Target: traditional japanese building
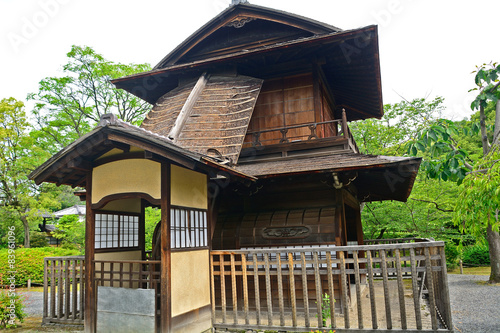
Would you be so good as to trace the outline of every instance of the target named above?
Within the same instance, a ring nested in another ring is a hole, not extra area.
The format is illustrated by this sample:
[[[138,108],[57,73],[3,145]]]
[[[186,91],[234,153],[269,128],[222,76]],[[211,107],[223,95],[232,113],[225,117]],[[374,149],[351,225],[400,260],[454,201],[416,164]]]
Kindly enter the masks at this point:
[[[296,15],[237,1],[190,36],[162,60],[150,71],[114,80],[115,85],[151,103],[153,108],[139,128],[107,114],[95,129],[61,151],[30,175],[37,183],[50,182],[85,187],[87,240],[85,256],[85,331],[127,331],[199,332],[211,328],[221,317],[226,323],[227,295],[231,295],[235,325],[238,311],[244,311],[249,325],[248,309],[258,310],[256,327],[260,327],[261,304],[267,302],[268,327],[272,327],[272,298],[279,298],[280,312],[286,306],[305,308],[315,307],[324,291],[337,300],[332,310],[344,315],[355,289],[349,286],[355,276],[320,274],[319,269],[335,269],[344,255],[336,255],[335,247],[364,244],[359,206],[363,202],[386,200],[407,201],[421,158],[373,156],[360,154],[347,122],[383,116],[377,26],[345,30]],[[154,234],[151,255],[145,252],[145,209],[149,206],[161,208],[161,217]],[[217,252],[227,250],[256,251],[235,257]],[[306,276],[306,267],[313,267],[314,260],[321,260],[316,275]],[[303,260],[302,277],[294,279],[293,267]],[[286,251],[287,255],[264,253],[274,249]],[[307,252],[307,248],[325,248],[324,252]],[[356,279],[365,282],[366,272],[356,275]],[[282,270],[293,270],[288,276],[281,277]],[[280,260],[293,264],[283,268]],[[235,266],[244,271],[235,274]]]

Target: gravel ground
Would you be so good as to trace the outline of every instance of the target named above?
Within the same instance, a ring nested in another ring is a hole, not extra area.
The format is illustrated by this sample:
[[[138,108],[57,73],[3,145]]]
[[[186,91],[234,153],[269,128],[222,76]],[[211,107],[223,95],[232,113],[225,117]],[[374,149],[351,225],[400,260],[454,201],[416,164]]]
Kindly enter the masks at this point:
[[[455,328],[455,332],[462,333],[496,333],[500,332],[500,285],[489,285],[477,284],[479,282],[488,280],[488,276],[448,274],[448,278],[453,322]]]
[[[455,332],[460,333],[500,333],[500,285],[490,285],[478,284],[478,282],[487,281],[488,276],[465,275],[448,274],[448,276],[452,315]],[[26,299],[26,311],[29,317],[42,317],[43,297],[42,292],[20,292],[27,297]]]

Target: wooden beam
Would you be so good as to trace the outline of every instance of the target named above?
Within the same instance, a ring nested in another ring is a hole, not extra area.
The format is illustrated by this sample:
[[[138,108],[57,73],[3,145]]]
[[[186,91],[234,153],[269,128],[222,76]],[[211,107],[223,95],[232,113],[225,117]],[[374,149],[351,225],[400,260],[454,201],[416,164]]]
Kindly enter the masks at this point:
[[[122,150],[125,154],[126,153],[130,151],[130,145],[120,142],[112,140],[106,140],[104,144],[107,146],[111,146],[118,149]]]
[[[68,162],[67,165],[68,168],[83,171],[88,171],[92,169],[92,165],[91,162],[80,157],[81,158],[77,158]]]
[[[170,332],[172,319],[171,296],[171,258],[170,235],[170,180],[171,176],[170,171],[170,164],[162,163],[161,168],[161,244],[160,248],[161,270],[160,274],[161,276],[160,299],[161,309],[161,317],[160,332]]]
[[[92,190],[92,172],[88,171],[86,177],[86,217],[85,240],[85,306],[84,327],[85,333],[94,333],[96,330],[96,294],[94,282],[94,268],[95,238],[95,214],[92,208],[91,198]]]

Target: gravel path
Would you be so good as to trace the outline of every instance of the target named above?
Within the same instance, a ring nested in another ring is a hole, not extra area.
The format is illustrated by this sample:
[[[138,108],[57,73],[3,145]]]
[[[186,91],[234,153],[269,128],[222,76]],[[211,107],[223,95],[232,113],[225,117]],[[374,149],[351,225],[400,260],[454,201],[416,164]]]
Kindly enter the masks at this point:
[[[488,285],[478,284],[477,282],[488,280],[488,276],[464,275],[449,274],[448,277],[453,322],[456,332],[461,333],[496,333],[500,332],[500,286],[496,285]]]

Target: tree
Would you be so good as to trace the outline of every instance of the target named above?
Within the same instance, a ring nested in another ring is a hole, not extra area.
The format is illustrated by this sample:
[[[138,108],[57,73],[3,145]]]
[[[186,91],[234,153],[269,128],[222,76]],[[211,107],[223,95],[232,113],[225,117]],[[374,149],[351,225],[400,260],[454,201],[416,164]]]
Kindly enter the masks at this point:
[[[360,149],[363,153],[394,155],[401,155],[405,146],[407,141],[415,137],[418,132],[437,120],[440,116],[444,108],[442,104],[444,100],[442,97],[437,97],[429,102],[424,98],[420,98],[409,101],[404,100],[398,103],[384,105],[384,115],[380,120],[376,119],[369,119],[362,121],[355,122],[350,124],[351,130]]]
[[[103,114],[114,113],[121,119],[130,123],[139,124],[151,107],[148,103],[120,89],[116,89],[110,82],[111,79],[149,70],[149,64],[127,65],[109,61],[89,47],[73,46],[71,50],[67,55],[69,61],[62,68],[66,76],[60,77],[48,77],[39,82],[39,92],[28,95],[28,99],[36,101],[36,105],[33,111],[39,132],[37,137],[42,143],[45,139],[45,147],[53,152],[62,148],[91,130]]]
[[[491,267],[490,283],[500,283],[500,236],[499,232],[500,190],[500,171],[499,167],[500,155],[500,90],[499,85],[500,65],[492,63],[479,66],[476,71],[475,82],[477,87],[471,90],[479,92],[471,107],[472,111],[479,109],[479,123],[472,123],[470,128],[462,127],[458,124],[444,119],[422,130],[416,138],[410,142],[407,147],[410,154],[416,155],[419,151],[429,154],[430,158],[424,161],[423,165],[428,177],[454,181],[462,185],[455,209],[454,221],[462,231],[471,233],[478,238],[484,237],[485,232],[489,246]],[[472,158],[470,152],[460,146],[459,134],[463,133],[472,136],[480,132],[482,154],[476,159]],[[488,126],[486,109],[494,110],[494,125]]]
[[[57,204],[45,198],[40,201],[36,200],[35,196],[37,192],[33,182],[28,179],[27,175],[42,161],[48,158],[48,154],[34,145],[35,139],[29,135],[28,131],[30,126],[27,120],[23,103],[12,98],[0,100],[0,143],[2,147],[0,151],[0,215],[4,223],[8,222],[12,225],[21,227],[22,232],[16,232],[17,236],[24,233],[24,247],[30,247],[30,225],[35,225],[42,202],[48,206]]]

